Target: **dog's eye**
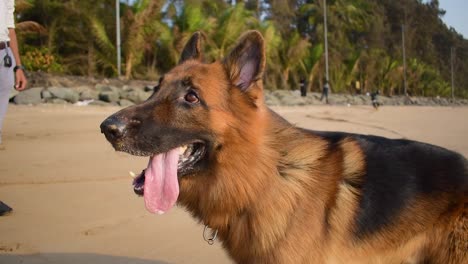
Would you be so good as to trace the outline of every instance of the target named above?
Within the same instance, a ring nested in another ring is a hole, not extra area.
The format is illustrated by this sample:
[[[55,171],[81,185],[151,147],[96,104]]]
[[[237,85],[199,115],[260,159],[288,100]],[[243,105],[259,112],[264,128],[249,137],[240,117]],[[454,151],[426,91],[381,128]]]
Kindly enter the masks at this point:
[[[186,101],[193,104],[198,103],[199,101],[198,95],[193,91],[189,91],[185,96],[184,98],[185,100]]]

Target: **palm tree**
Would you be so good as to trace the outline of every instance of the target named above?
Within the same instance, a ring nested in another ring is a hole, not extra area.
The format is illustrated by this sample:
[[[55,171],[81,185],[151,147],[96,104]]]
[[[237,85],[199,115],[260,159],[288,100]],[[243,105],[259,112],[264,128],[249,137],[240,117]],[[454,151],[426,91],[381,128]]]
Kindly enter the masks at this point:
[[[252,11],[245,9],[245,5],[243,3],[239,3],[234,6],[230,7],[224,12],[221,13],[221,15],[218,19],[217,27],[214,35],[213,40],[217,45],[211,51],[213,56],[218,58],[224,55],[229,48],[234,44],[237,39],[242,33],[248,29],[257,28],[259,27],[259,22],[253,14]]]
[[[44,28],[46,38],[39,37],[41,47],[44,45],[50,54],[60,54],[60,62],[65,67],[65,71],[69,73],[92,76],[99,74],[109,75],[112,76],[115,72],[115,64],[114,59],[115,49],[107,32],[111,29],[108,25],[115,25],[108,22],[113,20],[113,15],[109,15],[109,6],[112,6],[113,0],[100,1],[97,5],[94,1],[87,0],[83,1],[74,0],[66,1],[42,0],[44,1],[17,1],[17,12],[21,14],[21,20],[33,20],[40,21]],[[22,8],[29,5],[31,7],[27,9]],[[24,22],[18,23],[18,25],[22,26]]]
[[[47,35],[47,32],[46,28],[39,23],[35,21],[29,20],[25,20],[27,21],[23,21],[16,23],[15,27],[18,34],[32,33],[36,33],[40,35]],[[17,0],[15,3],[15,8],[17,13],[22,13],[34,7],[33,6],[32,4],[25,0]]]
[[[283,40],[278,30],[275,26],[271,21],[265,21],[260,24],[259,30],[261,31],[266,43],[266,63],[265,86],[270,89],[274,90],[278,88],[286,88],[284,87],[277,87],[278,82],[281,82],[280,78],[276,77],[281,76],[282,68],[280,61],[281,50],[281,44]]]
[[[292,77],[292,82],[297,85],[300,79],[300,75],[306,73],[306,66],[304,60],[309,54],[310,43],[306,39],[301,37],[298,32],[293,32],[292,37],[283,42],[280,47],[281,53],[279,57],[280,59],[282,70],[281,78],[282,80],[283,88],[288,87],[290,82],[291,82],[290,78]]]
[[[370,25],[369,16],[370,16],[368,8],[365,3],[361,0],[351,2],[346,0],[337,0],[329,4],[328,20],[329,24],[328,26],[330,49],[331,80],[335,87],[335,91],[342,90],[349,85],[350,81],[357,68],[356,67],[362,53],[359,43],[361,40],[359,39],[360,33],[367,31]]]
[[[134,3],[133,8],[128,10],[128,12],[125,16],[128,24],[126,25],[127,33],[124,43],[123,43],[125,55],[125,63],[126,69],[125,74],[125,78],[128,79],[132,76],[133,67],[140,62],[146,49],[151,47],[151,45],[147,45],[148,38],[151,40],[160,35],[162,30],[164,27],[160,21],[161,17],[161,8],[164,3],[159,0],[136,0]]]

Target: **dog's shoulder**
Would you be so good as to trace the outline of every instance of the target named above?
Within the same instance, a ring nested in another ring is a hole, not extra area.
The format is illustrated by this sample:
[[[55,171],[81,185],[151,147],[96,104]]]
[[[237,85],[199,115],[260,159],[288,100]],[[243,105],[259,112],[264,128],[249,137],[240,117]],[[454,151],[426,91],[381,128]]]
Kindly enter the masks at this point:
[[[398,218],[409,208],[424,199],[445,200],[442,202],[450,203],[448,196],[452,198],[462,194],[468,190],[468,162],[463,156],[455,152],[433,145],[405,139],[389,139],[384,137],[338,132],[306,131],[327,141],[332,148],[342,149],[344,143],[353,142],[354,146],[358,145],[361,151],[351,153],[358,153],[364,158],[364,170],[353,186],[359,194],[359,208],[357,208],[356,217],[355,233],[356,237],[361,238],[378,231],[394,222]],[[353,157],[345,157],[352,161]]]

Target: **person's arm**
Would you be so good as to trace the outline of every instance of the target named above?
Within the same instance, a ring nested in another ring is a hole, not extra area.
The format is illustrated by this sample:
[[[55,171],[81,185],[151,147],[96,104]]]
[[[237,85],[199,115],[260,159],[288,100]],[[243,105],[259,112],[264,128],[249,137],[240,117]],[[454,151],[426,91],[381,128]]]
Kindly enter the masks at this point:
[[[15,29],[13,28],[9,28],[10,46],[11,49],[16,62],[15,70],[16,68],[15,77],[15,89],[19,90],[20,91],[25,89],[27,84],[27,80],[25,74],[23,66],[22,66],[20,57],[19,52],[17,39]]]

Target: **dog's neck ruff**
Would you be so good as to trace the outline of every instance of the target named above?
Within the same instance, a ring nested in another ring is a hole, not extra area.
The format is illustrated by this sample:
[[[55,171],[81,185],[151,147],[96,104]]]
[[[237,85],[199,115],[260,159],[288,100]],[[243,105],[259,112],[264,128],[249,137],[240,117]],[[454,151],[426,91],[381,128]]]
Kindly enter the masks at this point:
[[[209,245],[213,245],[217,237],[218,232],[217,228],[214,232],[211,233],[211,237],[208,237],[207,232],[208,227],[210,229],[212,229],[207,226],[209,225],[205,225],[203,233],[203,238]]]

